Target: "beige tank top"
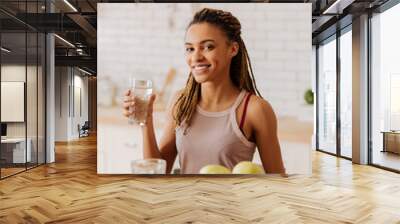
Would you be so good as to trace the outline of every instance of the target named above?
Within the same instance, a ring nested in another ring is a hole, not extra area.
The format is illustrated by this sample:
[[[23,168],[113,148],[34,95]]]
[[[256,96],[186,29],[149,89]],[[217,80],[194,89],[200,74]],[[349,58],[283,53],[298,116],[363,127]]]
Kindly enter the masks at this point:
[[[246,95],[246,91],[242,90],[232,107],[224,111],[216,112],[209,112],[201,109],[198,105],[190,127],[185,130],[185,127],[182,125],[176,128],[176,145],[178,153],[181,170],[181,174],[198,174],[200,169],[204,166],[212,164],[221,165],[231,169],[238,163],[242,161],[252,161],[255,150],[255,144],[247,140],[240,129],[236,117],[236,110]]]

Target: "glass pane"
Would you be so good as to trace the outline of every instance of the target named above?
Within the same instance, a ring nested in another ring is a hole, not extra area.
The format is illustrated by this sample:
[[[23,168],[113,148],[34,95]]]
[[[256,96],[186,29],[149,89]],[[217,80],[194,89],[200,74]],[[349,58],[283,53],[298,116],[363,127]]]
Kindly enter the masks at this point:
[[[39,37],[38,43],[39,41],[38,50],[38,163],[41,164],[45,163],[45,61],[46,57],[45,50],[45,35],[39,32],[38,39]]]
[[[347,157],[352,158],[352,35],[351,30],[340,37],[340,76],[340,108],[341,130],[341,155]]]
[[[38,42],[37,32],[28,32],[27,35],[27,70],[27,97],[26,101],[27,105],[27,138],[28,146],[27,148],[30,153],[28,153],[29,159],[28,157],[27,164],[28,168],[33,167],[37,165],[37,159],[38,155],[37,153],[38,149],[37,136],[38,128],[37,109],[37,89],[37,76],[38,70],[37,66],[38,60],[38,48],[37,50]]]
[[[318,74],[318,110],[319,114],[318,123],[319,124],[318,133],[319,138],[318,141],[318,146],[320,150],[326,151],[332,153],[336,153],[336,41],[334,37],[333,40],[329,42],[319,46],[318,51],[318,63],[319,67]]]
[[[28,146],[27,150],[31,152],[27,162],[27,167],[29,168],[37,166],[38,149],[37,136],[38,129],[37,118],[38,112],[37,103],[38,105],[37,97],[38,99],[37,89],[37,76],[38,70],[37,66],[38,60],[38,40],[37,31],[29,29],[27,32],[27,98],[27,138]],[[38,11],[38,5],[37,1],[28,1],[26,9],[27,15],[28,20],[34,24],[37,22],[36,16],[32,16],[32,14],[36,14]]]
[[[1,108],[1,119],[4,131],[3,131],[1,143],[1,154],[2,178],[16,173],[25,170],[26,160],[29,155],[26,150],[26,134],[25,111],[26,72],[26,34],[22,32],[18,33],[3,33],[1,35],[1,48],[7,50],[1,50]]]
[[[400,85],[400,64],[398,61],[398,52],[400,52],[400,45],[398,40],[400,39],[400,32],[398,32],[398,21],[400,21],[400,5],[397,5],[392,8],[380,14],[375,15],[372,19],[372,44],[373,48],[372,63],[373,67],[372,74],[372,129],[372,163],[393,169],[400,170]]]

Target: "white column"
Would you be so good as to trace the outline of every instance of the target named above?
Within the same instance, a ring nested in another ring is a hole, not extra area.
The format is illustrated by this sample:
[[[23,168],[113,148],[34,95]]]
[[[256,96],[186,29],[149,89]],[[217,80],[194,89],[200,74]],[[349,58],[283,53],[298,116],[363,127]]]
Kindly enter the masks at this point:
[[[368,33],[368,15],[361,15],[361,16],[353,20],[352,29],[352,65],[353,63],[352,70],[353,75],[352,82],[352,93],[353,97],[352,102],[352,162],[359,164],[368,164],[368,81],[368,41],[367,37]]]
[[[46,92],[46,104],[47,102],[46,111],[46,153],[46,163],[51,163],[55,161],[55,147],[54,143],[55,129],[55,69],[54,71],[55,65],[55,50],[54,35],[50,33],[46,35],[46,59],[47,63],[46,72],[46,83],[47,87]]]

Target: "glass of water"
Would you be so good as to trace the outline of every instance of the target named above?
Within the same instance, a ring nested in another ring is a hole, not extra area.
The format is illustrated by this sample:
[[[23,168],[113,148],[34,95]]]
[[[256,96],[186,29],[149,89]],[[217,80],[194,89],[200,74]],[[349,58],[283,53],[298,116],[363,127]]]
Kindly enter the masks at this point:
[[[132,161],[131,166],[133,175],[134,174],[165,174],[166,172],[166,161],[162,159],[138,159],[140,160],[136,160]]]
[[[152,82],[151,80],[143,80],[132,78],[131,79],[131,93],[133,94],[135,103],[135,107],[133,115],[130,118],[130,123],[135,123],[141,125],[139,126],[144,126],[146,122],[149,103],[150,97],[153,91],[153,87]],[[130,109],[133,110],[133,108]]]

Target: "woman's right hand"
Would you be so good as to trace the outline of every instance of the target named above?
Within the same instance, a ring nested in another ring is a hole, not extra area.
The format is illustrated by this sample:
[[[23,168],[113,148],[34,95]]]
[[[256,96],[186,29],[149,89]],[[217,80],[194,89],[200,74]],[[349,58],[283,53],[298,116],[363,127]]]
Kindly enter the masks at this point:
[[[123,110],[123,114],[124,116],[130,118],[128,117],[134,116],[135,110],[135,104],[136,102],[135,97],[132,92],[131,90],[127,90],[124,95],[123,106],[122,104]],[[152,119],[153,107],[154,101],[156,97],[154,93],[150,96],[147,114],[146,123]]]

